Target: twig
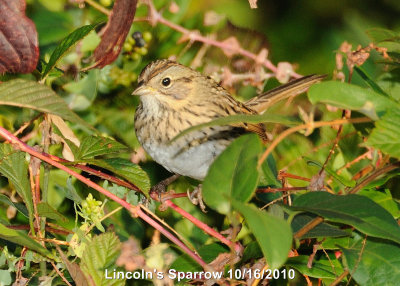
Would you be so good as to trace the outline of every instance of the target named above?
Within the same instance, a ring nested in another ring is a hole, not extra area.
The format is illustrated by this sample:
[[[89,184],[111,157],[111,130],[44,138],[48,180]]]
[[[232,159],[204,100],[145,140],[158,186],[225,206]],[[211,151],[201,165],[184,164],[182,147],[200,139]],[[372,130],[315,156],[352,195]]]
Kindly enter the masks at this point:
[[[352,189],[347,193],[352,194],[356,193],[369,183],[374,180],[381,175],[382,175],[395,169],[400,168],[400,162],[396,162],[391,164],[390,164],[378,169],[362,181],[359,183]]]
[[[347,284],[346,285],[346,286],[349,285],[349,284],[351,280],[353,275],[357,269],[361,260],[366,244],[367,240],[367,236],[366,234],[363,240],[359,255],[358,260],[357,258],[356,264],[352,270],[350,274],[350,278]]]
[[[70,245],[70,243],[66,241],[63,241],[55,239],[43,238],[32,237],[32,239],[43,242],[51,243],[59,245],[63,245],[68,246]]]
[[[52,233],[56,234],[65,235],[71,234],[74,232],[70,231],[69,231],[57,229],[50,227],[46,226],[46,231]],[[7,228],[18,230],[29,230],[30,228],[30,226],[28,225],[8,225]],[[35,231],[38,231],[37,227],[36,229],[35,227]]]
[[[261,278],[257,278],[252,282],[251,286],[256,286],[260,283],[263,278],[264,280],[264,277],[259,277]],[[260,273],[267,273],[265,272],[269,269],[269,265],[266,263],[262,270],[261,269]]]
[[[189,220],[198,227],[204,231],[208,234],[216,238],[228,246],[232,247],[236,252],[240,252],[242,248],[240,244],[232,242],[218,232],[213,229],[206,224],[196,218],[179,207],[171,201],[167,199],[164,203],[169,207],[173,209],[180,214]]]
[[[277,67],[271,63],[272,62],[265,58],[260,58],[259,55],[255,54],[240,47],[234,47],[228,43],[224,42],[221,42],[210,37],[206,37],[202,35],[197,31],[193,31],[185,28],[166,19],[162,15],[159,11],[157,11],[152,1],[151,0],[147,0],[143,2],[148,6],[149,10],[148,17],[140,18],[135,19],[135,21],[146,21],[154,26],[158,23],[162,24],[169,27],[174,30],[179,32],[183,34],[182,39],[195,42],[193,41],[201,42],[205,44],[214,46],[219,48],[223,50],[228,50],[235,54],[239,54],[243,56],[251,59],[258,64],[263,66],[275,73],[278,71]],[[291,76],[296,78],[300,78],[302,76],[292,71]]]
[[[72,286],[65,277],[62,273],[57,267],[52,260],[51,262],[50,262],[54,269],[61,278],[68,286]]]
[[[280,178],[288,178],[300,180],[310,182],[311,180],[311,179],[296,175],[284,172],[285,171],[280,171],[279,175],[278,173],[278,178],[280,181]]]
[[[24,123],[17,131],[13,133],[14,136],[18,136],[20,134],[31,124],[41,116],[44,114],[42,113],[40,113],[33,118],[27,122]]]
[[[41,235],[40,226],[40,222],[37,207],[38,202],[36,199],[36,193],[33,171],[31,165],[29,167],[29,173],[30,185],[32,196],[33,207],[35,222],[35,226],[32,226],[31,231],[34,236],[36,235],[35,228],[38,229],[39,238]]]
[[[16,137],[12,135],[9,131],[0,126],[0,135],[15,146],[17,146],[20,150],[38,158],[41,160],[46,162],[55,167],[64,171],[73,176],[85,184],[101,193],[114,201],[118,203],[129,211],[133,216],[138,216],[163,234],[174,243],[178,246],[205,269],[209,268],[206,262],[203,261],[200,256],[191,251],[187,246],[165,229],[159,224],[143,212],[140,207],[134,206],[103,188],[90,180],[79,174],[75,172],[63,165],[38,152],[28,145],[21,141]]]
[[[280,200],[282,200],[291,194],[289,193],[287,193],[278,198],[268,203],[259,209],[262,209],[260,210],[264,209],[277,202]]]
[[[324,221],[325,220],[321,217],[316,217],[316,218],[312,220],[308,223],[302,228],[294,234],[294,238],[297,239],[301,238],[304,235],[312,229],[316,227],[318,225]]]
[[[83,1],[87,3],[97,10],[101,12],[109,17],[111,15],[111,11],[102,6],[96,2],[95,2],[92,0],[85,0]]]
[[[258,193],[267,193],[284,192],[294,192],[298,191],[307,190],[307,187],[293,187],[275,188],[271,188],[267,187],[269,188],[259,188],[255,191]]]
[[[335,286],[339,284],[349,273],[349,272],[350,271],[346,270],[338,277],[337,278],[334,282],[329,285],[331,286]]]
[[[341,134],[343,129],[343,125],[340,125],[336,135],[334,143],[333,143],[331,148],[325,161],[319,172],[319,174],[320,176],[326,167],[336,148],[338,144],[340,138],[340,134]]]
[[[335,139],[334,139],[320,145],[313,148],[309,151],[307,153],[303,154],[290,162],[283,168],[287,169],[297,162],[298,161],[304,159],[304,157],[316,152],[322,148],[329,146],[329,145],[335,141]],[[358,133],[356,131],[345,134],[339,138],[341,139],[346,138]]]
[[[101,222],[111,216],[123,208],[121,207],[123,206],[119,207],[115,209],[103,216],[100,220],[100,222]],[[86,235],[94,228],[95,224],[93,223],[86,231]]]
[[[347,169],[356,163],[366,158],[370,153],[370,151],[368,151],[363,154],[359,156],[353,160],[349,162],[348,162],[343,166],[338,169],[337,172],[338,176],[343,170]]]
[[[329,126],[342,124],[357,123],[362,123],[369,122],[373,121],[370,118],[366,117],[360,117],[362,118],[346,119],[339,119],[331,121],[322,121],[302,124],[288,129],[283,132],[268,146],[267,150],[263,153],[258,162],[258,167],[262,166],[261,165],[277,145],[285,138],[291,134],[303,129],[314,128],[325,126]]]

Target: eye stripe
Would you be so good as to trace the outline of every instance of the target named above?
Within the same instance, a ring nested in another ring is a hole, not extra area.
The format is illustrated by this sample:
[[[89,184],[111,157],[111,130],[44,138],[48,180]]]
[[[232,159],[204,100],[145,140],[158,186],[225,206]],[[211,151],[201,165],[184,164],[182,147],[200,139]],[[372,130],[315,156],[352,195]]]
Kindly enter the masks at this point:
[[[177,63],[176,62],[168,61],[162,61],[160,62],[156,62],[154,67],[150,67],[150,69],[151,73],[148,76],[149,81],[152,78],[156,75],[169,68],[170,66],[177,65]],[[157,66],[158,65],[160,66]]]

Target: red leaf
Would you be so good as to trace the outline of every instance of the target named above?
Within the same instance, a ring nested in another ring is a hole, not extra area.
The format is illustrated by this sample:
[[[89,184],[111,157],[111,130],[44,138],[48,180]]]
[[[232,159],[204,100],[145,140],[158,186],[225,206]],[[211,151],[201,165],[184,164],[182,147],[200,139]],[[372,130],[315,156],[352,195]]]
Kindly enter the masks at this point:
[[[25,12],[26,4],[24,0],[0,0],[0,74],[5,72],[18,73],[31,73],[36,67],[39,55],[37,31],[34,24],[30,19],[26,17]]]
[[[94,54],[95,59],[96,63],[90,68],[97,67],[102,67],[113,62],[119,54],[126,37],[130,29],[136,10],[137,0],[116,0],[111,13],[110,18],[103,32],[102,38],[99,46],[95,49]]]

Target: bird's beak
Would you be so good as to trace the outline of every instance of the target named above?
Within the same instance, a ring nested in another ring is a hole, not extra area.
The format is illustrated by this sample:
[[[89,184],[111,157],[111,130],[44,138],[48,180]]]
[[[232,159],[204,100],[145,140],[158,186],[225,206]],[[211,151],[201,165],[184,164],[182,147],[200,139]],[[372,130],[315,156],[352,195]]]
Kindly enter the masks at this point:
[[[132,93],[132,95],[142,96],[154,93],[154,89],[148,86],[144,85],[139,85]]]

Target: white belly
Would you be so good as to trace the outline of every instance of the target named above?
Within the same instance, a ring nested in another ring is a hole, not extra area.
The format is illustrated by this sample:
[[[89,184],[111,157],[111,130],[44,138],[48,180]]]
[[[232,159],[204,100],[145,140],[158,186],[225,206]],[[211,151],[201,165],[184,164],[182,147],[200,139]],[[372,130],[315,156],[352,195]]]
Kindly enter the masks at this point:
[[[226,146],[218,144],[214,141],[206,142],[196,146],[191,147],[186,150],[182,149],[176,144],[169,145],[161,144],[143,144],[143,147],[150,156],[158,163],[165,167],[170,172],[194,178],[199,180],[203,180],[207,173],[210,166],[216,157],[224,150]]]

